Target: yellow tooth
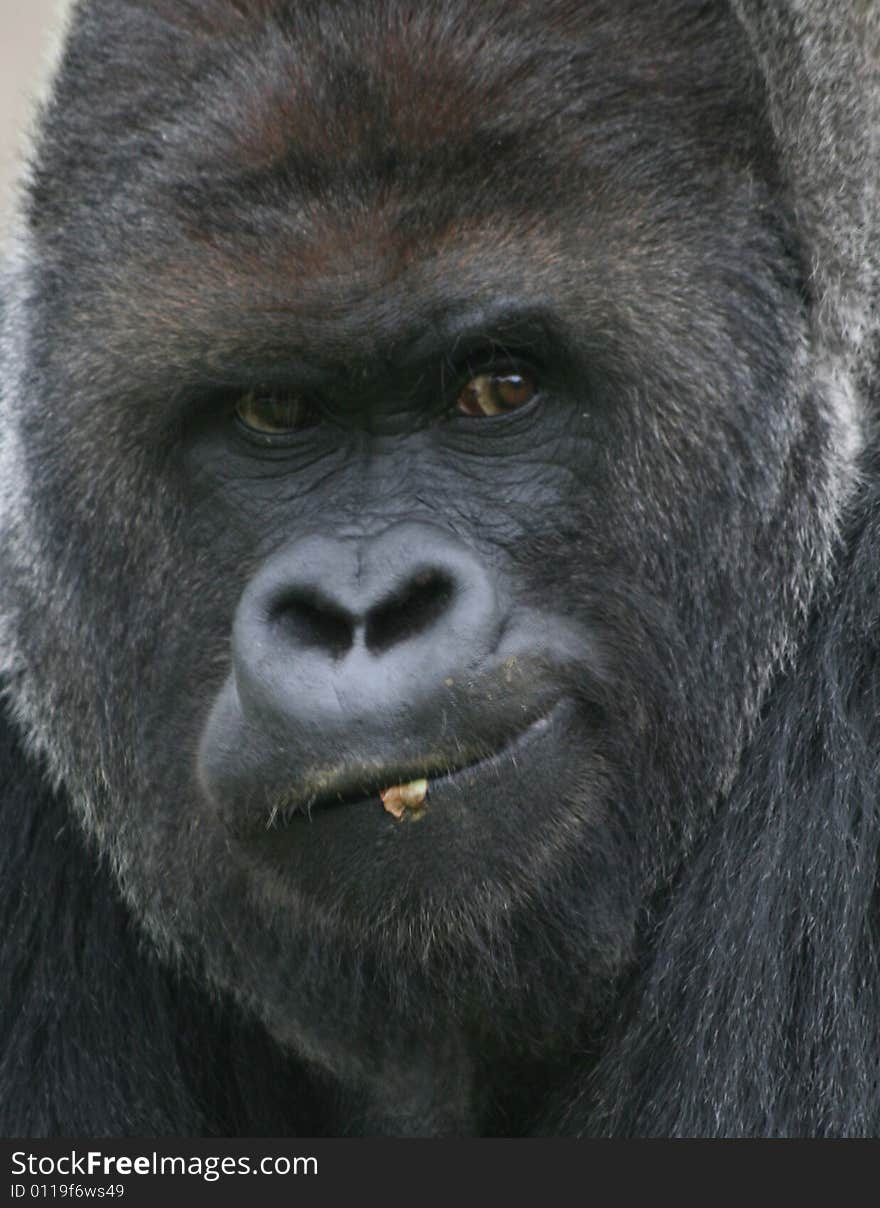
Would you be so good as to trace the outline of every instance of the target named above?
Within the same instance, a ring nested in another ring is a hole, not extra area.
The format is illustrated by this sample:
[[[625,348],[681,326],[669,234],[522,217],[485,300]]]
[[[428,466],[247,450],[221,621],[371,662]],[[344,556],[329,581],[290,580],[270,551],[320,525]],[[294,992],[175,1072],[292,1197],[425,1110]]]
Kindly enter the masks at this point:
[[[393,786],[380,792],[380,797],[387,812],[400,820],[407,810],[416,810],[422,805],[426,798],[428,786],[428,780],[423,778],[401,785]]]

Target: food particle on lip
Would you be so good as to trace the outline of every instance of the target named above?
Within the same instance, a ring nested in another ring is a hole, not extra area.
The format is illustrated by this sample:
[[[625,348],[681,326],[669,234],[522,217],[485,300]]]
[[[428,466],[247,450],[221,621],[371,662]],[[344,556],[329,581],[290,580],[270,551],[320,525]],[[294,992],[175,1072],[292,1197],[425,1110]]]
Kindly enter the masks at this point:
[[[427,796],[428,780],[423,778],[405,784],[393,786],[380,792],[380,796],[385,810],[400,821],[407,813],[413,818],[419,817],[424,812],[421,808]]]

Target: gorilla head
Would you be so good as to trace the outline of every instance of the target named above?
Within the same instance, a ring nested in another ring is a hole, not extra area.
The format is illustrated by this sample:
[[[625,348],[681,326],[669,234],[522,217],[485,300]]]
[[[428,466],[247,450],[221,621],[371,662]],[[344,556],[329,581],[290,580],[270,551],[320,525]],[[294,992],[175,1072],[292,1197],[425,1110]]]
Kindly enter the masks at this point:
[[[68,879],[89,906],[65,923],[93,936],[98,915],[141,995],[164,993],[156,1035],[180,1036],[183,1001],[212,1079],[237,1085],[235,1117],[186,1082],[187,1111],[167,1109],[166,1131],[247,1129],[271,1113],[223,1049],[230,1031],[249,1036],[248,1062],[289,1071],[288,1116],[300,1131],[509,1132],[558,1128],[655,1132],[854,1131],[870,1127],[859,1094],[876,1024],[864,1024],[875,989],[851,990],[838,1018],[866,1035],[846,1061],[827,1035],[817,982],[855,986],[873,878],[857,891],[852,872],[877,840],[864,759],[844,748],[847,685],[869,662],[833,653],[843,631],[840,582],[872,596],[840,524],[853,514],[869,379],[865,191],[875,177],[856,18],[718,2],[589,2],[86,0],[76,5],[41,127],[8,286],[2,431],[2,651],[16,778],[37,786],[9,825],[22,834],[15,885],[45,867],[33,917],[58,916]],[[47,1106],[14,1106],[19,1131],[100,1131],[60,1052],[82,1010],[81,993],[59,1033]],[[105,1130],[141,1131],[155,1106],[111,1088]],[[34,813],[77,820],[63,857],[34,835]],[[36,958],[19,935],[5,958],[26,985]],[[809,121],[804,100],[838,121],[838,145]],[[93,957],[78,973],[106,985],[111,957]],[[832,903],[844,909],[840,950],[828,942]],[[321,1116],[302,1106],[317,1083],[327,1091]],[[811,1041],[793,1039],[808,1014]]]

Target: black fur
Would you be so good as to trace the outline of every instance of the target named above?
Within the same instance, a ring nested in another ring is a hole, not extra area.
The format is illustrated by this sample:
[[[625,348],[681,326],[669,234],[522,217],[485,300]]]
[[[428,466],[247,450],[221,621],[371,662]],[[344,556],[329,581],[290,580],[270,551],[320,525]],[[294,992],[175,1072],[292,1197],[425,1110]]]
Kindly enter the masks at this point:
[[[880,557],[874,418],[877,329],[871,209],[877,179],[867,17],[858,5],[626,0],[466,3],[462,0],[80,0],[43,113],[4,291],[0,503],[0,672],[3,678],[0,910],[0,1133],[35,1135],[871,1135],[880,1131],[880,1013],[877,939]],[[464,382],[509,358],[538,380],[540,398],[508,416],[464,421],[454,409]],[[344,556],[353,547],[362,593],[378,562],[394,592],[369,598],[377,638],[366,684],[326,642],[346,644]],[[308,401],[308,423],[280,443],[241,429],[234,408],[252,390]],[[424,818],[395,821],[377,791],[419,774],[432,780]],[[338,713],[327,712],[323,685],[341,685]]]

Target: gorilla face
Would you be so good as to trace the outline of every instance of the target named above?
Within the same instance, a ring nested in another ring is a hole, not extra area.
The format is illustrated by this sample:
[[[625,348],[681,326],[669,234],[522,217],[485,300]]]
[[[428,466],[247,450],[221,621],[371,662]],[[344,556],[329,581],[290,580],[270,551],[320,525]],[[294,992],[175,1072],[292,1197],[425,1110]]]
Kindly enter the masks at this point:
[[[153,938],[235,993],[282,1043],[344,1075],[383,1077],[398,1052],[465,1051],[472,1041],[548,1053],[597,1028],[634,956],[643,914],[686,857],[730,780],[769,679],[799,621],[827,544],[835,481],[832,423],[820,400],[796,398],[791,384],[803,341],[801,271],[756,78],[733,20],[705,4],[528,5],[350,6],[114,4],[75,21],[32,187],[28,365],[19,372],[5,453],[28,477],[8,546],[3,605],[19,681],[19,708]]]

